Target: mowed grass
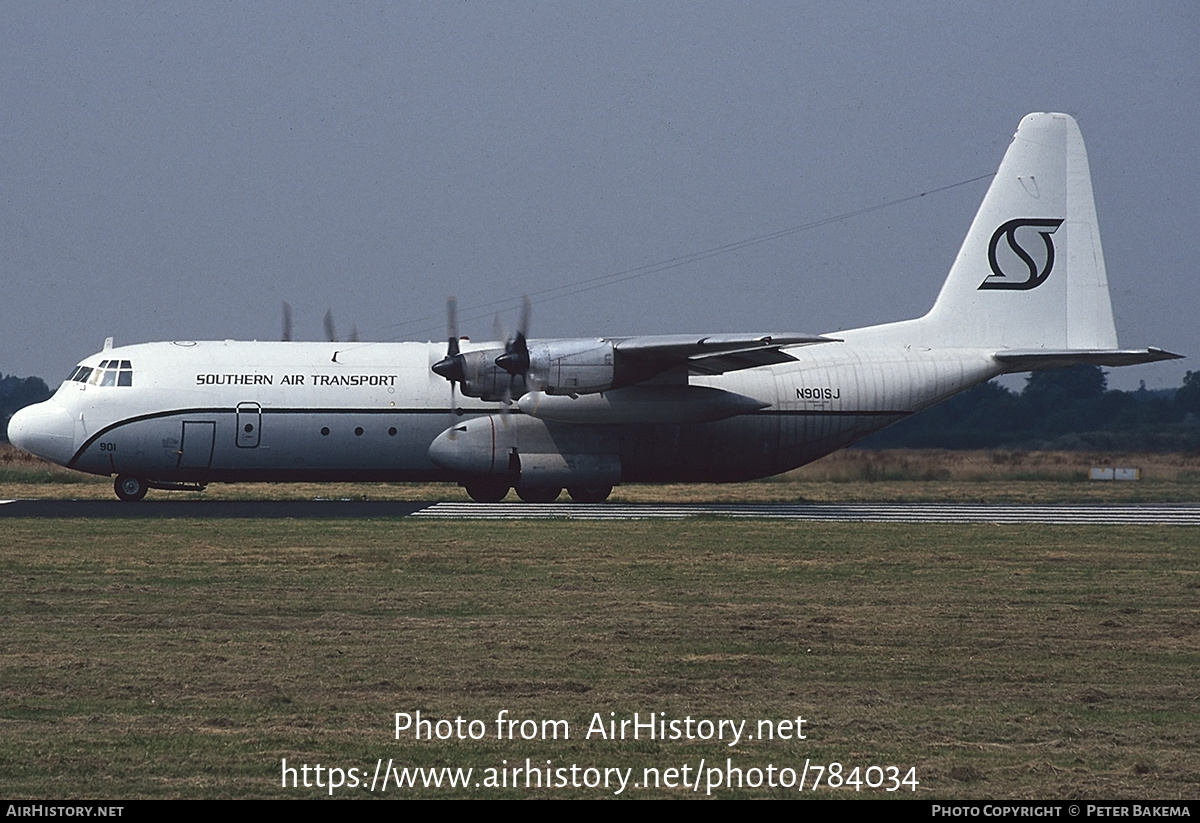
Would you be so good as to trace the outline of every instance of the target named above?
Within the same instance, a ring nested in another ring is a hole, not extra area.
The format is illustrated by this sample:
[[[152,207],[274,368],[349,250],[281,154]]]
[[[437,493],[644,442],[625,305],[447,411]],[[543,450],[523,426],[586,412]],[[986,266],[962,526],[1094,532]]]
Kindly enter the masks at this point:
[[[1174,799],[1200,796],[1200,563],[1200,530],[1183,528],[928,526],[705,520],[607,523],[562,521],[512,522],[154,520],[62,521],[4,519],[0,540],[0,783],[10,798],[324,797],[325,788],[282,788],[282,763],[374,771],[378,759],[401,766],[473,768],[472,784],[504,765],[633,769],[626,797],[704,797],[705,789],[638,786],[646,768],[721,767],[803,769],[804,763],[915,768],[918,790],[821,789],[836,797]],[[804,716],[806,740],[608,740],[584,737],[592,718],[631,719],[633,712],[696,720],[777,721]],[[615,788],[515,787],[508,787],[339,789],[334,796],[609,797]],[[479,741],[394,739],[394,713],[419,711],[428,719],[484,720],[487,734]],[[569,740],[497,740],[495,718],[504,709],[513,720],[568,720]],[[714,796],[796,797],[795,789],[720,786]]]

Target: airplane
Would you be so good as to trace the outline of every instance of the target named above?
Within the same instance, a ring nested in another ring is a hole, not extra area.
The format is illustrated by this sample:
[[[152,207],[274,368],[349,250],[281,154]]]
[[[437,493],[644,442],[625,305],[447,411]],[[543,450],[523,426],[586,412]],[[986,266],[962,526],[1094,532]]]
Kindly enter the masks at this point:
[[[140,501],[150,489],[203,489],[209,482],[290,481],[457,481],[476,502],[499,502],[513,489],[526,502],[553,502],[564,488],[578,502],[603,502],[619,482],[740,482],[786,472],[856,442],[864,436],[998,375],[1079,364],[1126,366],[1181,357],[1158,348],[1118,349],[1085,146],[1075,119],[1062,113],[1033,113],[1023,118],[931,310],[924,317],[828,334],[723,334],[527,340],[527,308],[515,336],[480,344],[458,338],[452,299],[447,343],[173,341],[114,347],[109,337],[102,351],[82,360],[49,400],[14,413],[8,428],[9,441],[26,451],[78,471],[111,476],[120,500]]]

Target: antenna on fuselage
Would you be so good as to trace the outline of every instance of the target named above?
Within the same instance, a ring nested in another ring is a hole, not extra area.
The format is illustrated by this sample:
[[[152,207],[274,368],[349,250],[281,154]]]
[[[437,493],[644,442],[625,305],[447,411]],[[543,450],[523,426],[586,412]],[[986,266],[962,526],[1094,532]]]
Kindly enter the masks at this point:
[[[103,350],[107,351],[113,348],[114,341],[114,337],[110,336],[106,337],[103,346]]]

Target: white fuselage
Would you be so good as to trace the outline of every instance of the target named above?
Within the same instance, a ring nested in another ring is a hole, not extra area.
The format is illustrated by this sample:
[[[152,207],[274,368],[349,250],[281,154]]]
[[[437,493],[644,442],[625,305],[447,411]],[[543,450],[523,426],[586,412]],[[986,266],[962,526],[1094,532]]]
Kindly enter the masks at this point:
[[[430,372],[445,346],[425,343],[355,343],[187,342],[142,344],[104,350],[80,363],[93,369],[87,379],[65,381],[51,400],[17,413],[9,434],[20,447],[73,469],[98,474],[134,474],[165,482],[340,480],[461,480],[464,473],[432,461],[429,449],[442,432],[475,418],[492,417],[488,437],[497,453],[480,472],[503,473],[504,434],[522,453],[553,454],[552,465],[575,465],[573,455],[603,455],[611,481],[734,481],[777,474],[823,456],[901,418],[1001,372],[991,353],[980,350],[931,350],[893,345],[858,346],[850,331],[838,342],[788,349],[795,362],[689,379],[691,385],[717,388],[757,400],[764,408],[713,422],[566,423],[542,420],[459,394],[452,412],[449,383]],[[129,378],[103,377],[103,363],[128,367]]]

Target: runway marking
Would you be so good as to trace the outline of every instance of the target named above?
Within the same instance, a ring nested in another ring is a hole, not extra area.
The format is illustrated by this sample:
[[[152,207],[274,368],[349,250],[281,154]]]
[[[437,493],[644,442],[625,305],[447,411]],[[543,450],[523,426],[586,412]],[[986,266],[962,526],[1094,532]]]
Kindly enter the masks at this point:
[[[413,513],[414,517],[453,519],[566,519],[599,520],[680,519],[696,517],[714,517],[811,521],[905,523],[971,523],[1105,525],[1200,525],[1200,505],[1057,505],[907,504],[686,504],[674,505],[632,504],[577,504],[566,502],[545,504],[442,502]]]

